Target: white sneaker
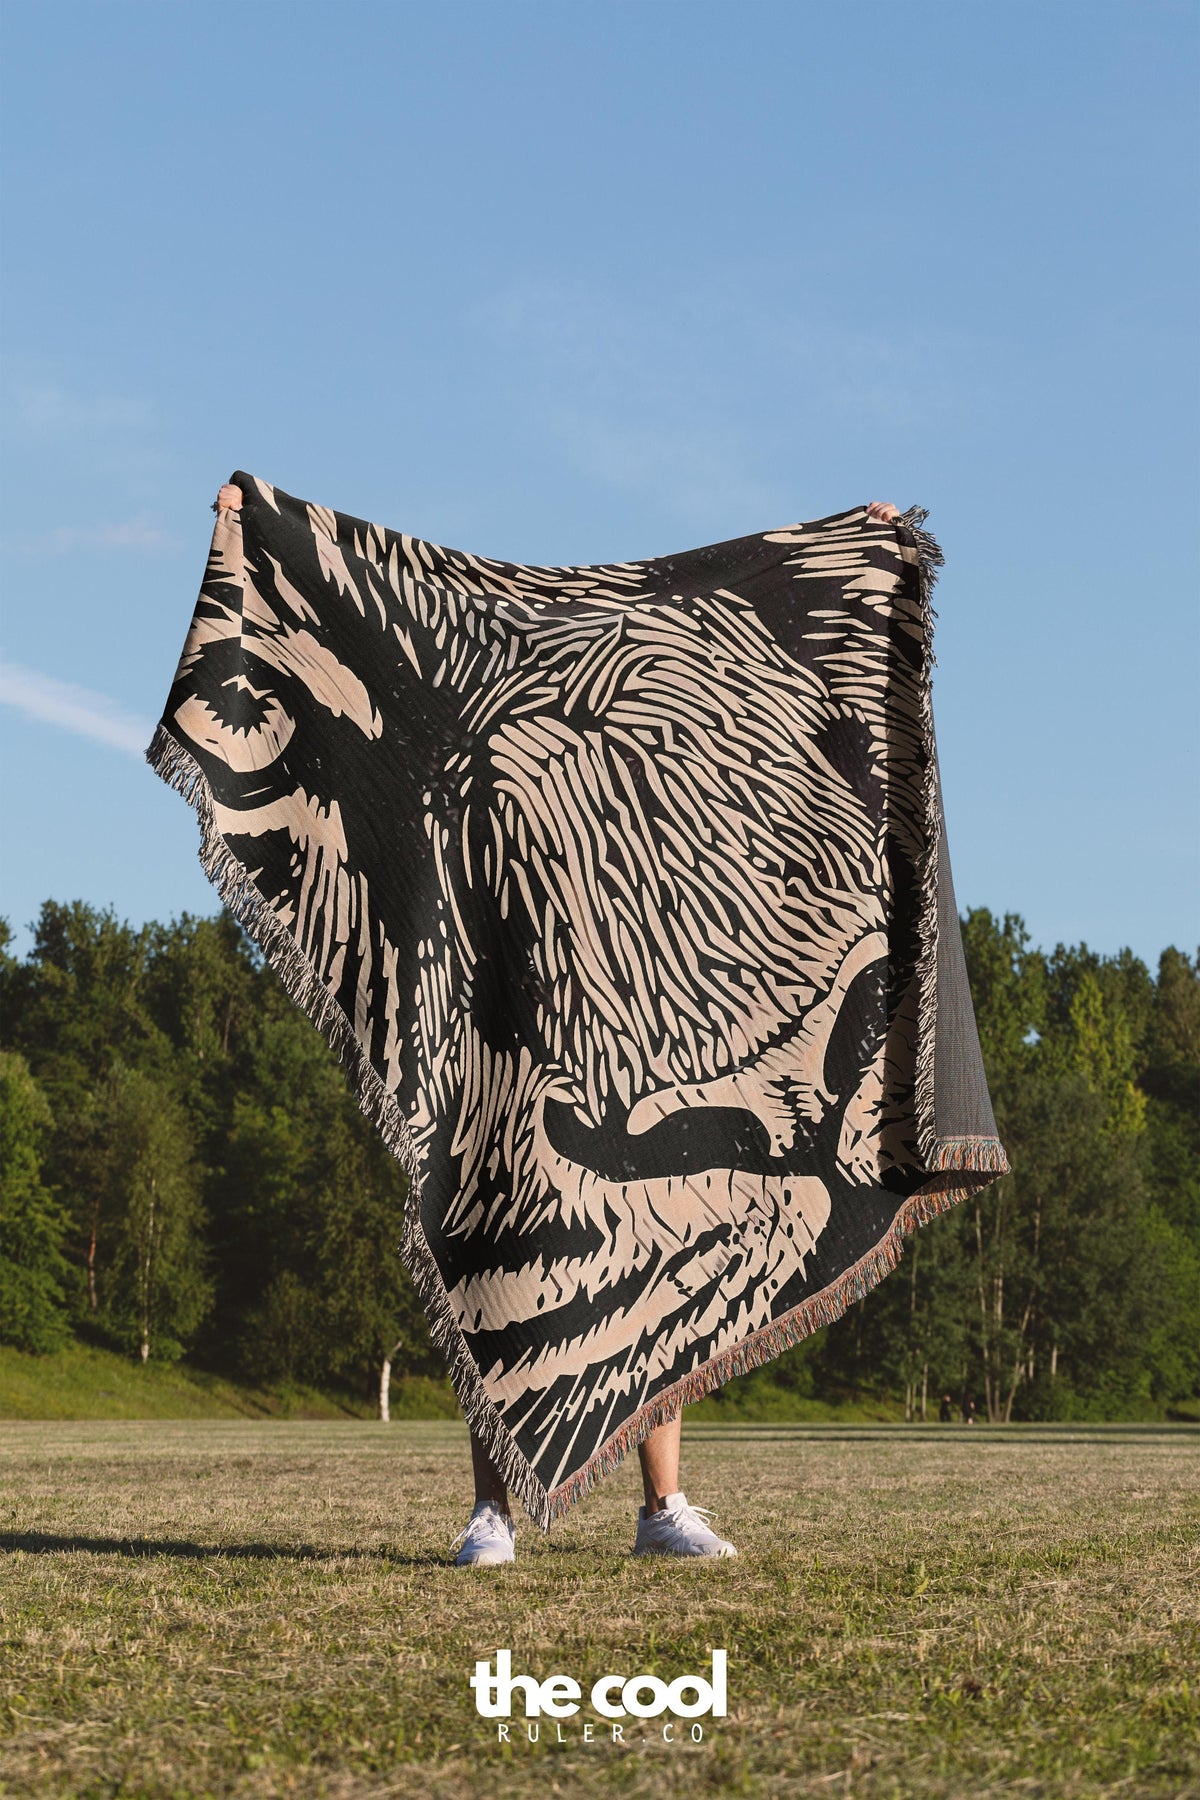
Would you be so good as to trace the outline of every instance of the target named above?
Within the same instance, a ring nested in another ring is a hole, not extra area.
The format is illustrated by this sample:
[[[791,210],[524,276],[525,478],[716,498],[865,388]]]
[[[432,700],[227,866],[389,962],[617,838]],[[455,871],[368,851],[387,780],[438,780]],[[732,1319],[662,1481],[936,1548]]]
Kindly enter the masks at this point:
[[[469,1523],[451,1542],[451,1548],[464,1540],[456,1558],[456,1566],[491,1566],[515,1561],[515,1527],[510,1514],[501,1511],[490,1502],[482,1501],[475,1505]]]
[[[633,1555],[658,1554],[684,1556],[736,1557],[738,1553],[733,1544],[715,1534],[700,1515],[715,1516],[707,1508],[689,1505],[684,1494],[680,1492],[665,1496],[665,1506],[660,1510],[647,1516],[645,1505],[639,1508],[637,1532]]]

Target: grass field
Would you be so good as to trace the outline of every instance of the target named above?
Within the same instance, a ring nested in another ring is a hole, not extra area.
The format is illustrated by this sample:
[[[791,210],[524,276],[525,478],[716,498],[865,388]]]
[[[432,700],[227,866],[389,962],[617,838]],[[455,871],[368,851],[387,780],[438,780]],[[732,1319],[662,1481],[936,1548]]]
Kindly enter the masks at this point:
[[[449,1567],[449,1540],[469,1511],[465,1427],[456,1423],[265,1422],[20,1423],[0,1425],[0,1793],[9,1796],[190,1800],[203,1796],[532,1800],[554,1795],[709,1796],[1179,1796],[1199,1794],[1200,1432],[1185,1426],[1114,1428],[719,1427],[685,1416],[683,1485],[740,1545],[738,1561],[649,1564],[628,1556],[640,1486],[632,1457],[547,1536],[519,1520],[516,1566],[481,1572]],[[704,1673],[712,1645],[729,1651],[729,1716],[704,1722],[704,1742],[663,1744],[659,1721],[627,1727],[625,1744],[581,1741],[590,1682],[603,1672]],[[503,1646],[521,1672],[574,1674],[584,1691],[582,1715],[530,1745],[520,1715],[503,1747],[466,1686],[475,1660]]]
[[[304,1386],[253,1387],[181,1363],[142,1362],[100,1347],[73,1341],[57,1353],[34,1355],[0,1345],[0,1420],[311,1418],[315,1419],[372,1418],[376,1410],[368,1397],[327,1394]],[[392,1382],[391,1409],[393,1418],[452,1418],[462,1416],[448,1379],[397,1377]]]

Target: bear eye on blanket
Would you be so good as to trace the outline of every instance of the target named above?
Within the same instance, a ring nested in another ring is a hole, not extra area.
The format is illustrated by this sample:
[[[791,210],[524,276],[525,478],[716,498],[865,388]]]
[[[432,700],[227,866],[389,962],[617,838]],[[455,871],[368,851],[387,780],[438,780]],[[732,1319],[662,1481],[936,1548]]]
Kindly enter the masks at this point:
[[[198,809],[203,865],[227,904],[340,1056],[357,1097],[411,1177],[400,1245],[468,1419],[512,1490],[544,1529],[666,1416],[835,1318],[896,1265],[904,1235],[1007,1170],[987,1093],[951,881],[933,726],[930,588],[941,556],[919,509],[882,523],[866,507],[661,558],[589,567],[533,567],[467,555],[298,499],[240,470],[241,510],[218,512],[199,601],[148,760]]]

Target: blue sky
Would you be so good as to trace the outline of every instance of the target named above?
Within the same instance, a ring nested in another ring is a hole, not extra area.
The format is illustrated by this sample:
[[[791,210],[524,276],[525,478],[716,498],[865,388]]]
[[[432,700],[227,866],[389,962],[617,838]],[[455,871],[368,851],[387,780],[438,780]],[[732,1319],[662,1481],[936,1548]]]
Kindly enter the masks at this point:
[[[720,3],[691,0],[439,1],[40,2],[4,10],[3,626],[0,914],[25,931],[45,896],[110,904],[131,920],[213,909],[190,810],[139,759],[172,677],[204,567],[216,488],[238,466],[306,498],[447,544],[538,563],[641,558],[885,499],[925,505],[947,559],[939,590],[935,706],[958,903],[1021,913],[1035,941],[1157,953],[1197,943],[1197,463],[1197,90],[1200,8],[1154,0]]]

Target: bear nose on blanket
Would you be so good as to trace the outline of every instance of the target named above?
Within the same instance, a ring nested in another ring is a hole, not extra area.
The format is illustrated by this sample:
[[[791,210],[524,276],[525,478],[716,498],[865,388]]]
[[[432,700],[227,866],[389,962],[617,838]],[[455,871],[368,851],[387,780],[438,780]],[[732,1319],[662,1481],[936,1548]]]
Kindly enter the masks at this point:
[[[568,1101],[547,1093],[542,1105],[546,1138],[557,1155],[610,1181],[635,1181],[721,1169],[766,1175],[799,1174],[811,1169],[814,1151],[828,1151],[836,1139],[844,1107],[869,1073],[885,1028],[886,963],[879,934],[869,934],[847,953],[827,994],[807,1013],[793,1033],[741,1069],[692,1083],[667,1086],[638,1098],[627,1110],[610,1101],[603,1118],[593,1125]]]
[[[810,1155],[815,1134],[805,1129],[798,1135],[790,1156],[773,1156],[771,1134],[763,1119],[743,1106],[684,1106],[664,1114],[647,1130],[631,1134],[624,1119],[610,1117],[595,1129],[585,1125],[572,1105],[547,1096],[542,1112],[546,1137],[557,1154],[609,1181],[637,1181],[692,1174],[716,1168],[765,1174],[786,1172],[797,1148]]]

